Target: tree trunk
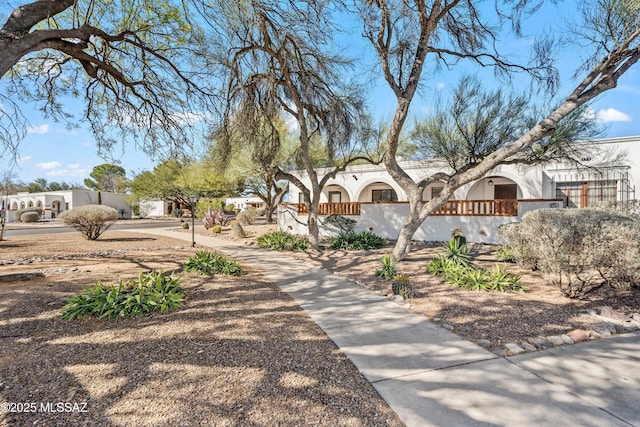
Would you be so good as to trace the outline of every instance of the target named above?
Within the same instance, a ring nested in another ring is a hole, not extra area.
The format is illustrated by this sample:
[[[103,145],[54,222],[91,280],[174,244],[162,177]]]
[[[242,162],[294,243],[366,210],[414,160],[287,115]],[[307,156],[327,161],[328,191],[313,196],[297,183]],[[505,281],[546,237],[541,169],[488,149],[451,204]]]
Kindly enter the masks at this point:
[[[312,248],[320,252],[319,235],[319,229],[318,220],[317,205],[316,205],[309,209],[308,219],[309,241]]]
[[[411,211],[406,221],[402,227],[392,253],[393,260],[397,262],[402,260],[410,253],[412,240],[413,236],[422,223],[418,214],[412,206]]]
[[[266,222],[270,224],[274,222],[273,219],[273,212],[274,212],[277,205],[276,203],[271,203],[266,205],[265,210],[265,214]]]
[[[4,235],[6,220],[6,213],[2,213],[1,215],[0,213],[0,241],[3,241],[4,239]]]

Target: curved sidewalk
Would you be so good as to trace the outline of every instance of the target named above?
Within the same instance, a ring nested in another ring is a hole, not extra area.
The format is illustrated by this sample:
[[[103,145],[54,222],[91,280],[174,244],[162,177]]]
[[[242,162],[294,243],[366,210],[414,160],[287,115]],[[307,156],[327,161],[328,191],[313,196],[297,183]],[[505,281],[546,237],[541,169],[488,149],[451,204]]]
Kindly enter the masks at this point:
[[[268,251],[234,242],[206,236],[196,236],[196,245],[221,251],[242,263],[260,269],[294,299],[340,348],[408,426],[640,426],[640,332],[506,358],[502,358],[448,331],[380,296],[356,286],[350,281],[277,252]],[[191,234],[163,229],[145,229],[138,232],[161,235],[191,241]]]

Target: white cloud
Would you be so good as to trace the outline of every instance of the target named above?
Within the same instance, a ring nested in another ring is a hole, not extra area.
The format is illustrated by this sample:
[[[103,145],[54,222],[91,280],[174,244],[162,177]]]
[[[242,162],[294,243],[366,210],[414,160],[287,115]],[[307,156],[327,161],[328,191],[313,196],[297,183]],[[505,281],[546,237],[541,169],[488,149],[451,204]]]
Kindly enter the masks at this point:
[[[18,163],[22,163],[28,161],[32,159],[32,156],[23,156],[25,157],[21,157],[18,159]]]
[[[63,176],[68,177],[68,176],[75,177],[82,177],[87,176],[90,171],[87,169],[70,168],[68,169],[57,169],[49,171],[46,175],[53,177]]]
[[[624,113],[613,108],[609,108],[605,110],[603,109],[598,111],[596,115],[597,119],[603,122],[627,122],[631,121],[631,117]]]
[[[40,169],[47,170],[46,175],[50,177],[84,177],[89,174],[90,170],[86,168],[81,168],[81,165],[79,163],[67,164],[63,169],[61,163],[56,161],[45,163],[41,163],[37,165]]]
[[[56,161],[52,161],[50,162],[39,163],[35,166],[37,167],[44,170],[49,170],[57,168],[61,166],[62,165],[58,162]]]
[[[440,91],[444,89],[446,85],[444,84],[446,83],[440,82],[439,82],[436,87],[437,90]]]
[[[27,133],[34,134],[47,134],[49,131],[49,126],[48,124],[45,124],[37,126],[32,126],[27,129]]]

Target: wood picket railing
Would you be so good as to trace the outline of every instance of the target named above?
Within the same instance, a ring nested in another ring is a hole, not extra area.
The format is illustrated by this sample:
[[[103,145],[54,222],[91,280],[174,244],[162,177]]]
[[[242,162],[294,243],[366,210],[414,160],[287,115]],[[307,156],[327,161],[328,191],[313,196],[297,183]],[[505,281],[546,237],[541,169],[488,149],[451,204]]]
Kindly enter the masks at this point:
[[[435,216],[518,216],[518,200],[505,199],[503,200],[452,200],[448,201],[437,210],[431,214]],[[379,204],[377,203],[342,202],[340,203],[320,203],[319,208],[319,215],[327,215],[336,214],[346,216],[356,216],[361,214],[361,204]],[[305,204],[290,204],[296,207],[297,215],[304,215],[308,214],[307,208]],[[390,202],[396,204],[409,202]]]
[[[358,202],[342,202],[338,203],[320,203],[319,208],[319,215],[329,215],[336,214],[346,216],[355,216],[360,215],[360,208],[361,204]],[[298,215],[304,215],[308,214],[307,207],[305,204],[297,204],[297,211]]]
[[[452,200],[448,201],[437,210],[430,214],[436,216],[518,216],[518,200],[512,199],[503,199],[501,200]]]

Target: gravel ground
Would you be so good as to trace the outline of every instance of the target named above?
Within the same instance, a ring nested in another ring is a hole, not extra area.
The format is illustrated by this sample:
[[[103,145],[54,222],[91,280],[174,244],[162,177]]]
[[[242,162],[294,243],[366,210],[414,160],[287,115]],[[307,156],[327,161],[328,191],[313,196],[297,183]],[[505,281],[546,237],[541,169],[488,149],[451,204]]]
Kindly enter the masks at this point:
[[[253,269],[238,277],[183,275],[183,285],[189,297],[181,309],[170,313],[107,321],[89,318],[73,322],[63,321],[58,314],[64,299],[99,279],[111,283],[155,268],[179,274],[182,262],[194,251],[182,242],[150,235],[108,231],[97,242],[84,241],[78,233],[66,233],[48,236],[44,245],[41,236],[16,237],[0,243],[0,401],[14,403],[9,409],[33,412],[1,412],[0,425],[87,426],[185,426],[318,425],[363,426],[398,425],[402,423],[359,372],[297,304]]]
[[[521,276],[521,281],[528,289],[523,293],[478,292],[452,288],[446,285],[441,278],[427,273],[425,267],[431,259],[442,252],[440,244],[416,244],[409,255],[398,267],[399,272],[410,276],[414,290],[414,297],[411,301],[411,311],[431,319],[436,318],[454,327],[456,333],[470,340],[489,340],[492,347],[502,348],[507,343],[521,343],[541,337],[565,334],[576,329],[591,329],[601,324],[601,320],[588,314],[589,310],[596,310],[605,305],[627,315],[640,312],[640,289],[620,289],[604,286],[588,294],[587,298],[580,300],[563,297],[558,288],[546,281],[541,273],[521,268],[514,264],[500,262],[495,256],[496,245],[470,245],[473,251],[474,263],[485,268],[493,268],[496,263],[505,265],[508,272]],[[310,251],[303,253],[289,253],[293,257],[333,272],[368,287],[373,292],[387,292],[391,296],[391,281],[375,277],[374,272],[381,266],[380,259],[384,253],[390,253],[394,242],[389,242],[383,249],[369,251],[342,251],[325,248],[320,254]],[[243,240],[250,244],[261,234],[273,230],[273,226],[260,225],[247,227],[251,232],[251,237]],[[217,237],[239,240],[230,232],[226,231]],[[199,233],[206,234],[205,230],[200,228]]]
[[[603,306],[608,306],[622,313],[628,314],[640,312],[640,288],[625,290],[604,286],[588,294],[586,299],[579,300],[563,297],[558,288],[546,281],[540,273],[521,268],[514,264],[501,263],[495,256],[496,247],[489,245],[472,245],[475,264],[491,269],[497,262],[507,266],[507,271],[521,276],[521,282],[529,289],[523,293],[478,292],[448,287],[441,278],[427,273],[425,267],[431,259],[442,252],[442,248],[417,244],[407,258],[398,267],[399,272],[411,277],[415,297],[411,301],[411,311],[429,318],[438,318],[453,326],[457,334],[469,339],[486,339],[491,341],[492,346],[500,347],[507,343],[520,343],[539,336],[560,335],[576,329],[589,329],[601,321],[587,314],[587,310],[595,310]],[[391,296],[391,281],[375,277],[374,272],[381,266],[380,259],[383,254],[392,252],[393,244],[388,244],[385,248],[372,251],[339,251],[328,249],[319,254],[306,253],[294,256],[365,285],[375,292],[388,292]]]

